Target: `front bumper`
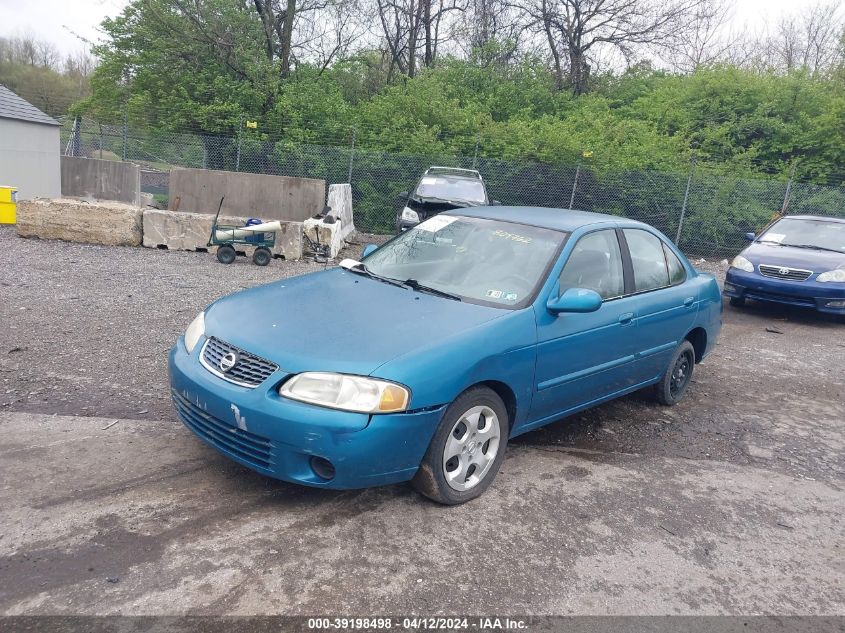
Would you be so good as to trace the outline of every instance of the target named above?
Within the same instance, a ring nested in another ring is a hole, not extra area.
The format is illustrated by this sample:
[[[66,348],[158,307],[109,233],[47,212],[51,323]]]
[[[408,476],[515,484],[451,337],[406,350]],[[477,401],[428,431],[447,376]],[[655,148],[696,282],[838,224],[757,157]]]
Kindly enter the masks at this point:
[[[732,267],[727,271],[723,292],[724,296],[750,299],[809,308],[820,312],[841,315],[845,314],[845,289],[842,284],[830,283],[820,283],[810,280],[801,282],[775,279],[761,275],[757,272],[749,273]]]
[[[413,477],[434,434],[445,406],[426,411],[372,416],[318,407],[283,398],[275,391],[285,375],[281,370],[255,389],[236,386],[215,376],[200,365],[198,355],[204,341],[199,342],[192,354],[188,354],[181,337],[168,356],[172,399],[180,420],[203,441],[228,457],[258,472],[281,480],[313,486],[336,489],[355,489],[406,481]],[[321,457],[330,461],[336,470],[331,480],[320,477],[312,467],[312,457]]]

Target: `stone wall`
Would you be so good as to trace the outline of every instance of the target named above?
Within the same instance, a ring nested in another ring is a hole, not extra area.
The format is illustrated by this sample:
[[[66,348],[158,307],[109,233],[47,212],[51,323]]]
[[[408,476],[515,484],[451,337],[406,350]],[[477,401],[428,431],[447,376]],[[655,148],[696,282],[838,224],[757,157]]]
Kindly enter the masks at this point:
[[[61,188],[62,196],[101,200],[116,201],[140,207],[140,167],[134,163],[69,156],[61,156]]]
[[[255,217],[264,220],[301,221],[322,211],[325,202],[326,188],[325,180],[198,169],[175,168],[171,171],[169,186],[169,210],[185,212],[216,214],[221,197],[225,197],[222,209],[224,215],[243,217]]]
[[[143,245],[152,248],[164,247],[175,250],[194,250],[207,248],[214,216],[204,214],[148,209],[143,213]],[[282,222],[282,231],[276,233],[276,242],[272,252],[287,259],[300,259],[302,255],[302,222]],[[245,225],[247,217],[221,217],[217,223],[240,226]],[[246,245],[236,244],[236,249],[251,252],[252,248]]]
[[[20,201],[17,206],[17,232],[22,237],[34,237],[94,244],[129,246],[140,246],[142,241],[142,210],[134,206],[105,201],[92,204],[72,199],[36,199]]]

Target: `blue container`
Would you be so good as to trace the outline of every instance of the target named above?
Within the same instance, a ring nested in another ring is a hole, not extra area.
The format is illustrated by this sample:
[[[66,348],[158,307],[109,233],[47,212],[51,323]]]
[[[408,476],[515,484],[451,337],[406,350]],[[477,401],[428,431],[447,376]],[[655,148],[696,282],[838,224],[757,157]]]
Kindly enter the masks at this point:
[[[264,233],[257,233],[246,238],[247,242],[252,243],[261,243],[264,239]],[[260,219],[256,218],[249,218],[247,221],[245,226],[252,226],[261,224],[264,222]]]

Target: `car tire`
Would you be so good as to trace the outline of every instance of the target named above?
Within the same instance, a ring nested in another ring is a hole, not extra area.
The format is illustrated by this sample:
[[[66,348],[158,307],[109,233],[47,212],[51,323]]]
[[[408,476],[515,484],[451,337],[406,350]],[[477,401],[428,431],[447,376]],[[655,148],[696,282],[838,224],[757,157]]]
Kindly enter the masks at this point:
[[[264,247],[259,247],[254,250],[253,256],[253,261],[255,265],[260,266],[267,266],[270,262],[272,258],[272,253],[268,248]]]
[[[746,302],[745,298],[739,297],[730,297],[729,302],[732,307],[739,308],[744,306]]]
[[[419,493],[439,503],[446,505],[459,505],[480,496],[492,483],[503,461],[510,427],[507,410],[501,398],[488,387],[478,386],[469,389],[460,395],[446,410],[418,470],[411,483]],[[490,457],[490,450],[495,450],[495,454]]]
[[[684,340],[676,349],[669,362],[665,372],[654,388],[654,394],[657,401],[666,406],[672,406],[678,403],[683,397],[693,375],[695,363],[695,351],[692,345],[688,340]]]
[[[216,255],[219,262],[225,264],[231,264],[236,258],[236,251],[231,245],[225,244],[218,247]]]

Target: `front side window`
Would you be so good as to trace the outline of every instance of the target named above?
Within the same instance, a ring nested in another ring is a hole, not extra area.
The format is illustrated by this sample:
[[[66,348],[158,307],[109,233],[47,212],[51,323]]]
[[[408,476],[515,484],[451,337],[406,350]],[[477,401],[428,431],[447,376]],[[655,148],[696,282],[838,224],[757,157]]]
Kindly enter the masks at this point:
[[[544,228],[488,219],[440,214],[399,235],[363,260],[368,270],[383,277],[425,286],[455,295],[466,301],[508,308],[522,307],[531,299],[539,285],[545,278],[547,268],[569,233]]]
[[[560,289],[561,293],[570,288],[584,288],[596,291],[604,300],[621,296],[624,292],[624,277],[620,248],[615,229],[595,231],[578,240],[560,276]]]
[[[636,293],[669,286],[669,275],[662,242],[658,237],[646,231],[638,229],[623,229],[628,246],[633,266],[635,289]]]

